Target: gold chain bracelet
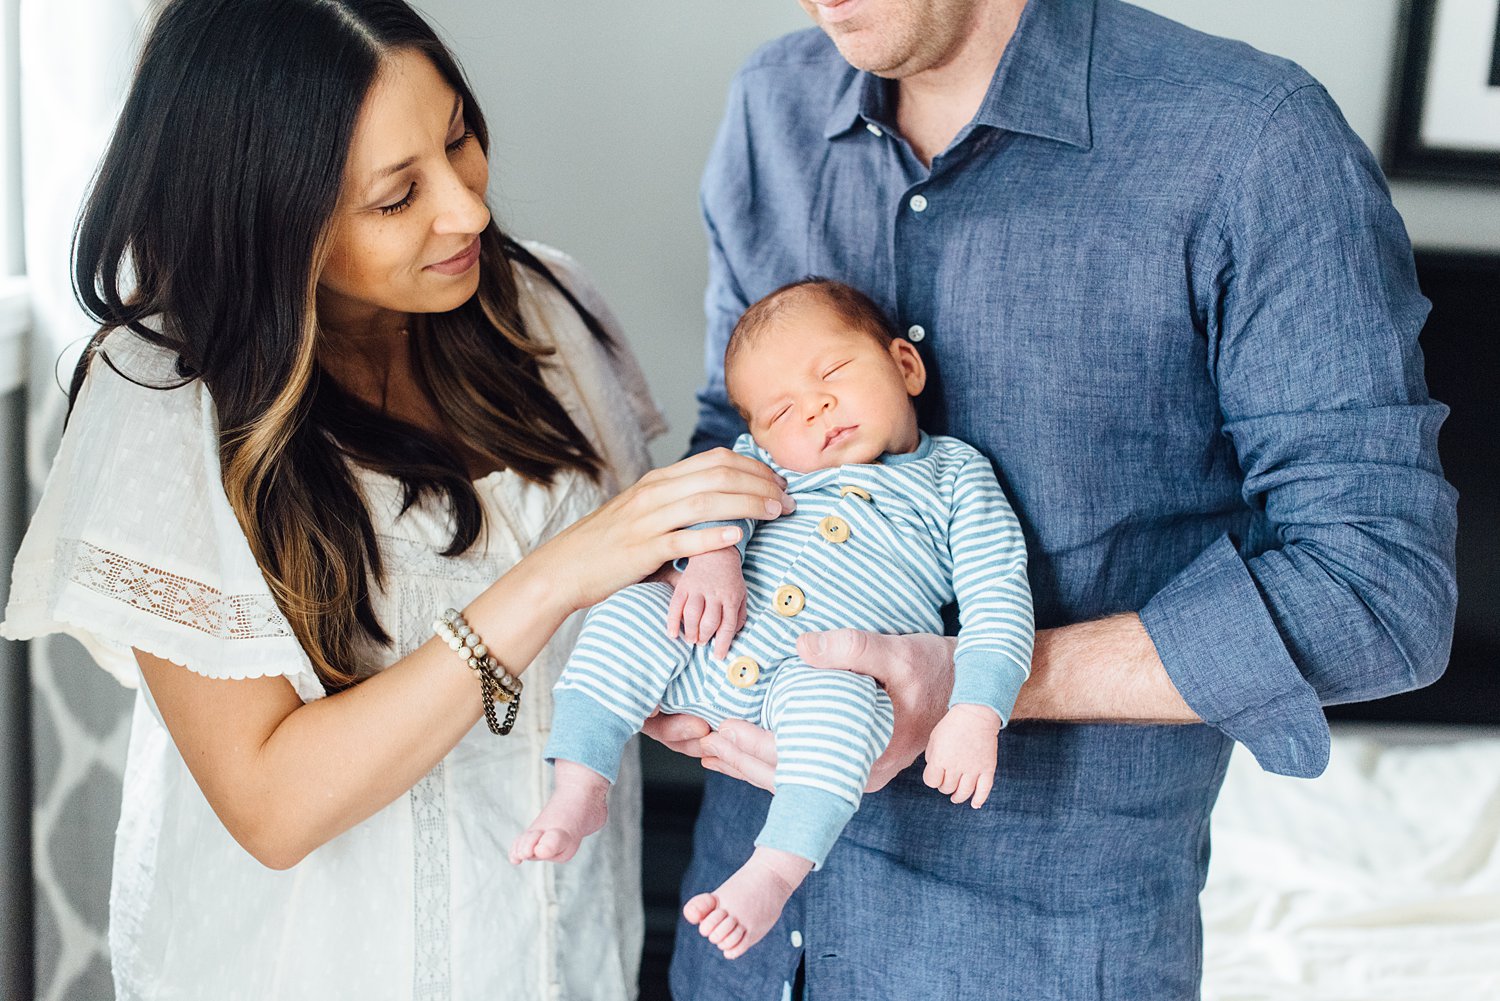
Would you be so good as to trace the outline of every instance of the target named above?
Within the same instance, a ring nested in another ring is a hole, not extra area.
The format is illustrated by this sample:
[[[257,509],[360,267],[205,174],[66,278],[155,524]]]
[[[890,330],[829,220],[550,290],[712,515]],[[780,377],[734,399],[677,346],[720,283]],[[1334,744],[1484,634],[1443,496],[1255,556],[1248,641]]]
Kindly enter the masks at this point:
[[[474,673],[480,682],[485,718],[490,731],[497,735],[506,735],[511,731],[518,713],[523,685],[521,681],[503,668],[490,653],[487,646],[468,624],[461,611],[449,607],[432,624],[434,633],[447,644]],[[504,720],[499,719],[496,702],[506,704]]]

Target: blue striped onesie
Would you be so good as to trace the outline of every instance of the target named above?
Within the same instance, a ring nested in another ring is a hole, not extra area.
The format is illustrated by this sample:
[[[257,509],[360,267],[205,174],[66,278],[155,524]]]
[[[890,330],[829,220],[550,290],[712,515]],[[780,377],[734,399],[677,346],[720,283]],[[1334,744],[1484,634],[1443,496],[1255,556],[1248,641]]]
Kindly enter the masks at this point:
[[[545,757],[581,763],[613,782],[624,746],[654,708],[700,716],[716,728],[728,717],[748,720],[774,732],[778,758],[772,807],[756,843],[790,852],[820,865],[860,801],[872,765],[890,739],[893,718],[889,697],[865,675],[812,668],[796,658],[795,640],[803,633],[846,627],[892,634],[943,632],[942,607],[956,599],[960,617],[952,703],[989,705],[1006,721],[1029,670],[1034,634],[1025,549],[1020,528],[986,458],[964,442],[923,434],[914,453],[882,456],[878,463],[847,465],[801,473],[782,469],[745,434],[734,451],[763,460],[786,479],[797,510],[771,522],[739,522],[748,616],[725,661],[713,661],[709,646],[666,637],[665,622],[673,588],[663,583],[642,583],[625,588],[594,608],[555,689],[554,721]]]

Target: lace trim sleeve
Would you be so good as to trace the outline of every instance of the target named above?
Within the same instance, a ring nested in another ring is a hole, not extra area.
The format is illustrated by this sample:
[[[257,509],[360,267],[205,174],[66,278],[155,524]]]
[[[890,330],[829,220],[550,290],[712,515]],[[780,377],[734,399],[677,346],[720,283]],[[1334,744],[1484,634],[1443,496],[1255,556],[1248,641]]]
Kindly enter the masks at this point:
[[[14,566],[11,594],[0,635],[23,640],[60,632],[77,638],[101,665],[123,683],[133,686],[139,678],[132,647],[219,679],[286,676],[304,702],[323,696],[324,690],[253,560],[218,480],[217,445],[211,402],[197,383],[166,391],[138,386],[101,363],[93,365]],[[118,333],[105,342],[115,366],[154,361],[131,356],[155,347],[119,343]]]

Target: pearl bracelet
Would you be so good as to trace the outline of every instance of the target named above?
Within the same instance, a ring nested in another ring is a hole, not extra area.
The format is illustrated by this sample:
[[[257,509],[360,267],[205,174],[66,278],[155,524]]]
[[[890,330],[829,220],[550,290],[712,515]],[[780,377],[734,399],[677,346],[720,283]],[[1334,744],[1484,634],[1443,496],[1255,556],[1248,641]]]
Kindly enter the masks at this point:
[[[485,717],[490,730],[497,735],[507,734],[512,729],[519,707],[523,683],[507,671],[491,656],[487,647],[469,625],[461,611],[449,607],[432,624],[434,633],[447,644],[480,680]],[[504,721],[499,720],[495,705],[497,701],[507,705]]]

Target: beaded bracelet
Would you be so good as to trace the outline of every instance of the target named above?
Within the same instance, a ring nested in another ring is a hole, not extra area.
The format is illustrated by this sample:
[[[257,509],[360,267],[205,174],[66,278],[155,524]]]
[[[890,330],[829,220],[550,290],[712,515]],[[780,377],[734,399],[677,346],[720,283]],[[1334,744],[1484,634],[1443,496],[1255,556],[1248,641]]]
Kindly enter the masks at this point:
[[[433,623],[434,633],[447,644],[474,673],[480,682],[485,716],[489,728],[495,735],[505,735],[511,731],[518,713],[523,683],[504,669],[489,652],[487,647],[469,625],[461,611],[449,607]],[[507,705],[504,721],[499,720],[495,705],[497,701]]]

